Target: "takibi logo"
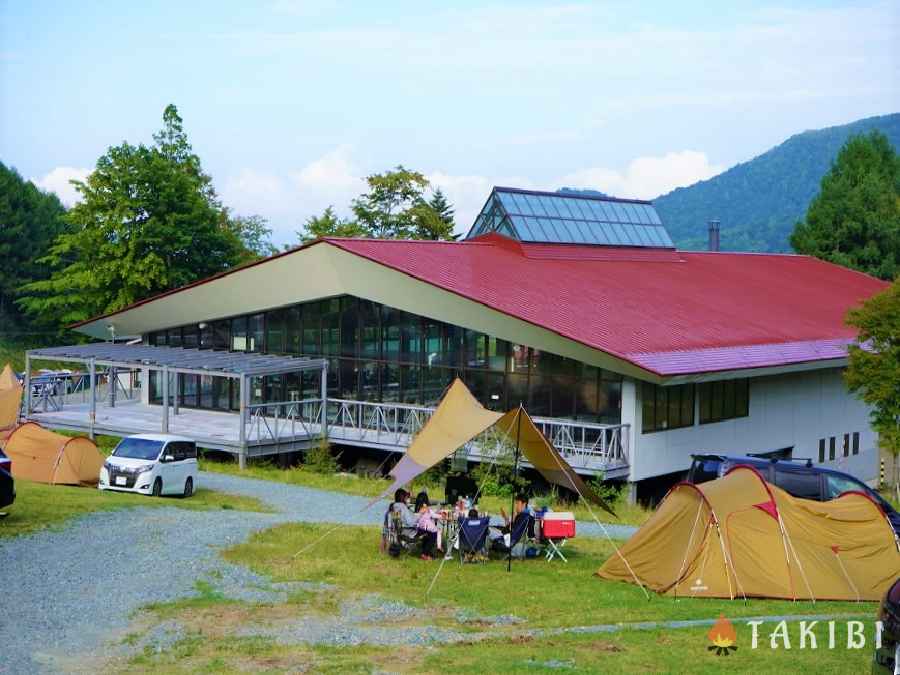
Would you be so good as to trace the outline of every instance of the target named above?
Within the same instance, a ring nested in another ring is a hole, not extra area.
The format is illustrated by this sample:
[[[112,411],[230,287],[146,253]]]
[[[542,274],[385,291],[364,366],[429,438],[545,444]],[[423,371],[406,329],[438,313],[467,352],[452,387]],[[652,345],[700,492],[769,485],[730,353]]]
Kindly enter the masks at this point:
[[[708,651],[714,651],[718,655],[729,655],[730,652],[737,650],[736,641],[736,632],[731,622],[721,614],[719,618],[713,625],[707,634],[709,639],[713,644],[708,647]]]

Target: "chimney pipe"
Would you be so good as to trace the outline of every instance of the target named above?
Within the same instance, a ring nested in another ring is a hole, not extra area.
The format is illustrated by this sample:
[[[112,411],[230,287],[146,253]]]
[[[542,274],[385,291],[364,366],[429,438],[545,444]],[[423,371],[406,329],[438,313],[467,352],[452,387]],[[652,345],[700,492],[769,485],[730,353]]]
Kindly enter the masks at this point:
[[[709,221],[708,226],[708,251],[718,252],[720,249],[720,220],[714,219]]]

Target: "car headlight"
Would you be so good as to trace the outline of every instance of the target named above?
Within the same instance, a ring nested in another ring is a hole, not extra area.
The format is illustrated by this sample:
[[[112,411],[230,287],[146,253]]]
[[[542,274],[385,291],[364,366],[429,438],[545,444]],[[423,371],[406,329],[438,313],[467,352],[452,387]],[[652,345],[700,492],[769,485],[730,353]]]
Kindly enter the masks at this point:
[[[137,467],[135,470],[135,474],[141,474],[147,472],[152,471],[155,465],[153,464],[148,464]]]

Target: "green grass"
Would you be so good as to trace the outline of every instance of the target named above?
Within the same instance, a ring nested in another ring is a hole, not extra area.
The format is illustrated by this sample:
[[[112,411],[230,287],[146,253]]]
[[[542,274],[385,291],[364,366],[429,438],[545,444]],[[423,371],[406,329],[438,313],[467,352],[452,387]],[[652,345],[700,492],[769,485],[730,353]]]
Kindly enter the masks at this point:
[[[0,520],[0,538],[17,536],[49,527],[60,527],[72,518],[95,511],[111,511],[142,506],[154,508],[168,506],[192,510],[211,510],[230,509],[265,512],[272,511],[264,503],[254,498],[228,494],[199,488],[191,498],[183,499],[173,497],[153,498],[136,494],[103,491],[93,488],[43,484],[21,480],[16,481],[17,497],[14,503],[5,509],[8,515]]]
[[[294,554],[331,529],[327,526],[295,523],[282,525],[253,535],[248,541],[224,552],[226,559],[247,566],[278,581],[310,580],[327,582],[356,593],[376,592],[414,605],[438,609],[449,606],[469,608],[481,615],[515,614],[533,626],[550,627],[640,621],[715,618],[721,612],[730,617],[775,614],[823,613],[874,613],[877,605],[838,602],[798,603],[770,600],[737,601],[662,597],[652,594],[649,601],[636,585],[604,580],[593,575],[614,549],[608,541],[596,539],[575,539],[567,549],[568,564],[558,562],[546,563],[542,558],[513,562],[511,573],[507,573],[505,560],[461,566],[455,561],[446,563],[432,593],[426,598],[425,591],[438,567],[437,561],[430,564],[411,557],[393,559],[379,552],[380,529],[369,527],[341,527],[318,545],[294,559]]]
[[[357,476],[353,474],[321,474],[300,466],[281,468],[269,462],[259,461],[251,463],[242,471],[234,461],[221,461],[205,457],[201,462],[201,469],[238,476],[242,476],[367,497],[375,497],[391,484],[385,479]],[[653,512],[643,506],[627,504],[623,496],[613,505],[618,518],[614,518],[594,505],[590,508],[601,521],[635,525],[641,525]],[[552,494],[536,497],[532,500],[533,504],[549,503],[555,511],[572,511],[579,520],[592,520],[589,510],[582,504],[562,502]],[[479,508],[491,514],[499,514],[502,507],[509,513],[511,506],[509,498],[486,495],[479,500]],[[409,489],[414,494],[423,489],[434,499],[444,496],[444,488],[442,484],[424,482],[420,480],[413,483]]]
[[[198,587],[198,597],[151,608],[158,620],[176,620],[183,626],[184,638],[160,653],[149,647],[120,666],[123,672],[190,673],[286,672],[343,673],[397,672],[404,673],[696,672],[701,673],[736,672],[769,673],[798,672],[832,673],[865,672],[871,657],[871,643],[862,650],[846,650],[843,623],[838,624],[838,649],[822,648],[828,629],[818,626],[819,650],[797,650],[798,625],[789,624],[794,650],[769,649],[768,636],[776,625],[770,621],[760,629],[759,649],[751,649],[750,629],[740,617],[769,615],[854,614],[867,621],[874,618],[875,603],[795,603],[776,601],[674,600],[653,595],[649,601],[632,585],[602,580],[592,574],[611,551],[610,544],[595,540],[573,540],[569,564],[547,563],[540,559],[516,562],[510,574],[503,560],[461,567],[457,562],[447,562],[432,597],[423,594],[439,565],[410,558],[391,559],[378,553],[378,528],[341,527],[317,547],[294,559],[294,553],[329,530],[325,526],[288,524],[261,533],[225,552],[226,559],[245,565],[276,580],[326,581],[340,590],[305,594],[287,603],[255,604],[229,601],[209,587]],[[340,601],[372,592],[428,609],[427,618],[414,621],[417,626],[440,626],[474,634],[472,639],[452,645],[386,647],[380,646],[340,647],[282,643],[266,637],[237,636],[238,631],[339,613]],[[720,613],[731,619],[737,632],[737,650],[726,657],[709,652],[708,626],[640,629],[625,626],[620,632],[558,633],[556,629],[579,626],[679,619],[716,619]],[[455,617],[459,609],[476,616],[513,614],[527,621],[523,624],[497,628],[478,621],[461,625]],[[545,628],[546,633],[529,635],[534,628]],[[866,639],[871,642],[871,626],[866,627]],[[476,633],[493,636],[477,641]]]

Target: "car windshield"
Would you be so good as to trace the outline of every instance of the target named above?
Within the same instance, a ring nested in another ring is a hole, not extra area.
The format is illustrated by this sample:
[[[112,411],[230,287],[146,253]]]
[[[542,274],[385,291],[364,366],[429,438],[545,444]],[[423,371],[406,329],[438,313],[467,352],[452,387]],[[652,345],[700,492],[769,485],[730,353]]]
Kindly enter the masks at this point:
[[[117,457],[147,460],[156,460],[163,445],[163,441],[137,438],[126,438],[121,441],[112,454]]]

